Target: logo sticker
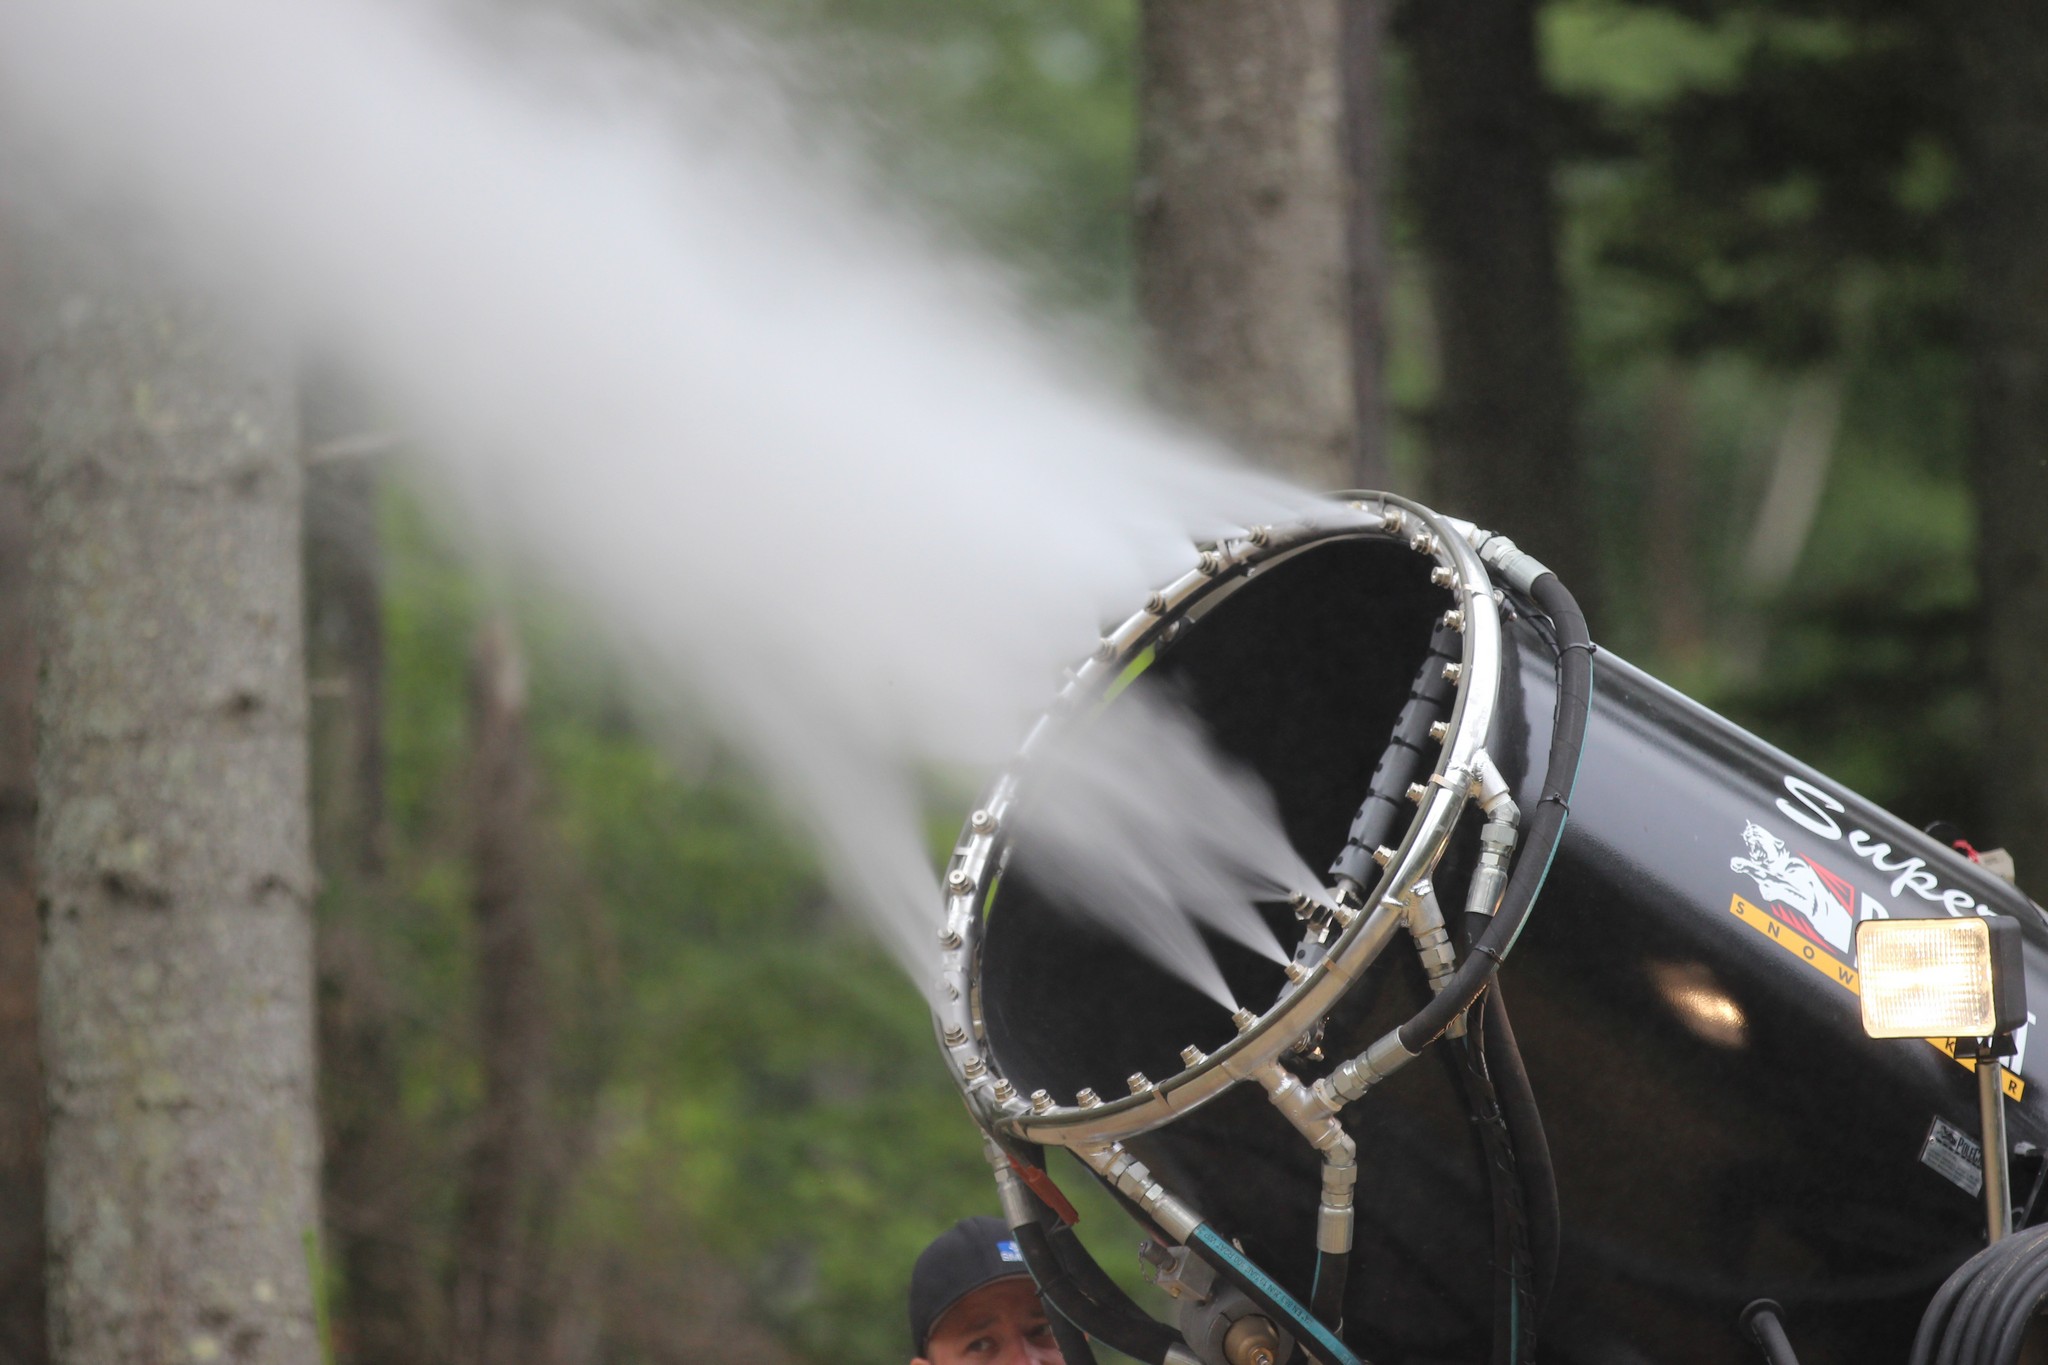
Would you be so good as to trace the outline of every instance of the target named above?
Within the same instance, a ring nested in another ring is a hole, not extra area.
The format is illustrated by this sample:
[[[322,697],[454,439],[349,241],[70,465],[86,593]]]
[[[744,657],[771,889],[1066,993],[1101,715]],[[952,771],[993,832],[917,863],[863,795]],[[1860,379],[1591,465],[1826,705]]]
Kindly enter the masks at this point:
[[[996,1244],[1000,1259],[1005,1262],[1022,1262],[1024,1258],[1015,1240],[1003,1240]]]
[[[1795,852],[1773,832],[1751,819],[1741,833],[1746,855],[1730,858],[1730,871],[1745,874],[1755,884],[1757,902],[1738,892],[1731,896],[1729,913],[1854,996],[1861,996],[1860,979],[1854,963],[1854,926],[1859,919],[1892,917],[1891,908],[1806,854]],[[2015,1034],[2021,1053],[2002,1072],[2003,1092],[2016,1102],[2024,1097],[2025,1083],[2016,1071],[2024,1055],[2026,1028]],[[1909,884],[1908,888],[1955,914],[1968,913],[1949,902],[1963,894]],[[1975,1059],[1956,1057],[1954,1040],[1940,1039],[1930,1043],[1968,1069],[1975,1070]],[[1873,864],[1886,873],[1903,867],[1872,858]],[[1853,849],[1864,833],[1856,829],[1849,842]],[[1874,843],[1873,847],[1888,856],[1889,846]],[[1841,809],[1830,797],[1827,809]]]
[[[1785,842],[1751,820],[1742,833],[1748,856],[1731,859],[1730,870],[1749,874],[1765,902],[1780,909],[1779,917],[1800,934],[1827,947],[1846,964],[1852,954],[1855,899],[1853,888],[1845,879],[1790,851]]]

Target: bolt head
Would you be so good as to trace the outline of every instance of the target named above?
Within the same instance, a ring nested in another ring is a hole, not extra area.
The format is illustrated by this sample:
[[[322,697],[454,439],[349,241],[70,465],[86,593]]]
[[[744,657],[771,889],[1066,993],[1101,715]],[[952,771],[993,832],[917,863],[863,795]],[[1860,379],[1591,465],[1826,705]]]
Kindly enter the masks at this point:
[[[1387,508],[1383,515],[1383,525],[1386,532],[1392,535],[1400,535],[1405,527],[1405,515],[1399,508]]]
[[[1015,1088],[1007,1078],[998,1077],[994,1083],[993,1092],[996,1099],[1002,1102],[1007,1102],[1015,1098]]]
[[[1184,1064],[1188,1066],[1196,1066],[1206,1059],[1206,1055],[1197,1047],[1191,1044],[1183,1048],[1180,1055]]]
[[[1440,744],[1445,741],[1449,733],[1449,726],[1447,721],[1438,721],[1432,723],[1429,729],[1429,737],[1434,741]]]
[[[1442,675],[1445,680],[1455,683],[1462,679],[1462,665],[1457,662],[1449,662],[1443,666]]]
[[[947,880],[947,890],[954,895],[969,895],[974,889],[974,879],[962,868],[949,873]]]
[[[1375,847],[1372,857],[1375,863],[1383,868],[1390,865],[1396,853],[1396,849],[1383,845]]]
[[[1448,629],[1461,632],[1465,629],[1466,619],[1463,609],[1454,608],[1445,612],[1441,620],[1442,625]]]
[[[1048,1092],[1043,1089],[1033,1090],[1030,1099],[1032,1108],[1035,1113],[1042,1114],[1049,1112],[1053,1107],[1053,1102]]]
[[[973,1078],[981,1076],[986,1071],[986,1065],[983,1059],[978,1055],[971,1055],[963,1060],[962,1069],[966,1077]]]
[[[988,834],[994,832],[997,826],[997,821],[994,815],[987,809],[976,809],[970,817],[970,826],[973,831],[980,834]]]
[[[948,1046],[957,1047],[964,1045],[967,1041],[967,1035],[964,1029],[958,1026],[948,1026],[944,1032],[944,1040]]]
[[[1431,581],[1433,585],[1442,588],[1450,588],[1455,584],[1457,576],[1454,570],[1450,566],[1440,565],[1431,570]]]
[[[1100,1106],[1102,1102],[1098,1094],[1091,1088],[1083,1087],[1077,1094],[1077,1103],[1084,1108],[1091,1108]]]
[[[1427,787],[1420,783],[1414,783],[1409,785],[1406,791],[1406,797],[1413,804],[1420,805],[1427,794]]]
[[[1142,1071],[1132,1073],[1127,1079],[1127,1085],[1133,1094],[1141,1094],[1153,1088],[1152,1083]]]

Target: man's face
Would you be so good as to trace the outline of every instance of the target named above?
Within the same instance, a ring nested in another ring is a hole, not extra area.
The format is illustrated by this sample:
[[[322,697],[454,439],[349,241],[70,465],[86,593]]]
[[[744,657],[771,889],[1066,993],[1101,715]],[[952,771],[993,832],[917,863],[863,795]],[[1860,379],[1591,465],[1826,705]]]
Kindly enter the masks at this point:
[[[932,1330],[925,1355],[912,1365],[1064,1365],[1047,1317],[1032,1281],[1026,1276],[996,1281],[977,1289],[949,1308]]]

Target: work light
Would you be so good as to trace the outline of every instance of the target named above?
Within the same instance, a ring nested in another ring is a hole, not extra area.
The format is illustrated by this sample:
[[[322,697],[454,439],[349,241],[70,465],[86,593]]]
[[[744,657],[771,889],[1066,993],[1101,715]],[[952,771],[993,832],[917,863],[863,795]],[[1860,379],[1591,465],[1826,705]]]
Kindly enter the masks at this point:
[[[1989,1038],[2012,1032],[2026,1022],[2020,926],[2014,918],[1970,916],[1950,918],[1867,920],[1857,926],[1856,947],[1864,1030],[1874,1038]]]

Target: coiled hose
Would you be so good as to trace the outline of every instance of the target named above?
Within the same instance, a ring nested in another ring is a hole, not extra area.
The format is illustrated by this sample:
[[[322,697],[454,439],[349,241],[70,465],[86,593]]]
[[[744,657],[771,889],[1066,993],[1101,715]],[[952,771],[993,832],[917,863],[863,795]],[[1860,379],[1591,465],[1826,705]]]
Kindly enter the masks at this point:
[[[2029,1321],[2048,1304],[2048,1226],[2030,1228],[1998,1241],[1963,1264],[1943,1285],[1928,1306],[1913,1344],[1909,1365],[2017,1365]]]

